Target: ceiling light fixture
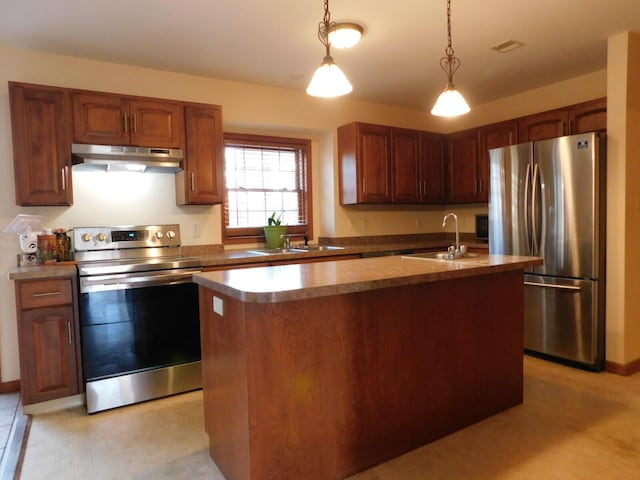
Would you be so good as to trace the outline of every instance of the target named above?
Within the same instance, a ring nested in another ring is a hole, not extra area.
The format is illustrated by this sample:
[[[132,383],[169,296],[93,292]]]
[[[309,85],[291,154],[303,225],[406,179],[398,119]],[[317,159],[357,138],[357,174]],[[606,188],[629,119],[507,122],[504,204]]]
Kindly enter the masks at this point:
[[[438,116],[452,117],[462,115],[469,112],[470,108],[461,94],[455,89],[453,81],[453,74],[459,69],[461,62],[454,54],[451,38],[451,1],[447,0],[447,19],[448,45],[445,51],[445,56],[440,59],[440,67],[447,73],[448,81],[443,93],[441,93],[431,111],[432,114]]]
[[[313,96],[329,98],[344,95],[351,92],[353,88],[344,74],[339,67],[335,64],[330,52],[331,43],[328,36],[331,29],[335,24],[330,21],[330,14],[328,4],[328,0],[324,0],[324,15],[323,19],[318,26],[318,37],[320,41],[325,47],[326,53],[322,63],[315,72],[306,90],[307,94]]]
[[[336,48],[350,48],[356,45],[359,41],[363,33],[363,27],[355,23],[346,22],[342,23],[334,23],[330,28],[328,35],[329,43]]]

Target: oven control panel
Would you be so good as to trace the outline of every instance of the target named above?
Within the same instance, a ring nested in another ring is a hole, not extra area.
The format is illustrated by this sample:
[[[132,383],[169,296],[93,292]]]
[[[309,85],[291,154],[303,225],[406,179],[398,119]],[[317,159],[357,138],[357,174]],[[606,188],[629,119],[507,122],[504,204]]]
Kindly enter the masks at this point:
[[[132,248],[161,247],[180,247],[180,227],[177,223],[170,225],[127,226],[105,227],[74,227],[73,232],[74,250],[77,252],[103,250],[116,250]]]

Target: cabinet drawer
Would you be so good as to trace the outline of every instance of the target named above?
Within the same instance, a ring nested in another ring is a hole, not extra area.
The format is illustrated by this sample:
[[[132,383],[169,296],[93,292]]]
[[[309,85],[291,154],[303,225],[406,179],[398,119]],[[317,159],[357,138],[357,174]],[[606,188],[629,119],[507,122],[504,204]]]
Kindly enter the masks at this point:
[[[55,279],[31,281],[24,281],[19,283],[19,291],[21,307],[23,309],[39,308],[50,306],[63,305],[72,303],[72,279],[66,278],[64,279]]]

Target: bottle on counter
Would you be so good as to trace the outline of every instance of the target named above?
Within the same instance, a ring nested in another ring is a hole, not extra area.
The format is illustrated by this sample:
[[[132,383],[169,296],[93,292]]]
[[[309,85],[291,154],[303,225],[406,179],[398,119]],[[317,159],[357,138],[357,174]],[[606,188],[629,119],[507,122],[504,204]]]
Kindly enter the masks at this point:
[[[45,229],[42,233],[37,235],[37,255],[39,262],[44,264],[58,261],[57,260],[57,244],[56,235],[49,229]]]
[[[67,261],[71,260],[70,240],[66,233],[66,229],[60,228],[52,230],[55,235],[56,243],[56,261],[59,262]]]

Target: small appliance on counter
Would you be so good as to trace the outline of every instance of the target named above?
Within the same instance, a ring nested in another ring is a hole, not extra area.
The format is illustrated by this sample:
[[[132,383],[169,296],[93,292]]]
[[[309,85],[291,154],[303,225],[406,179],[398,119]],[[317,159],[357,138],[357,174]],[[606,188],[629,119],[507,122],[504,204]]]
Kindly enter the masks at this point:
[[[42,231],[42,221],[44,217],[37,215],[18,214],[3,230],[4,233],[14,234],[18,234],[19,245],[22,252],[17,255],[17,266],[23,266],[34,265],[40,263],[37,257],[38,245],[38,236]]]
[[[476,214],[476,221],[475,225],[476,229],[476,235],[479,240],[483,242],[488,242],[489,238],[488,214]]]

